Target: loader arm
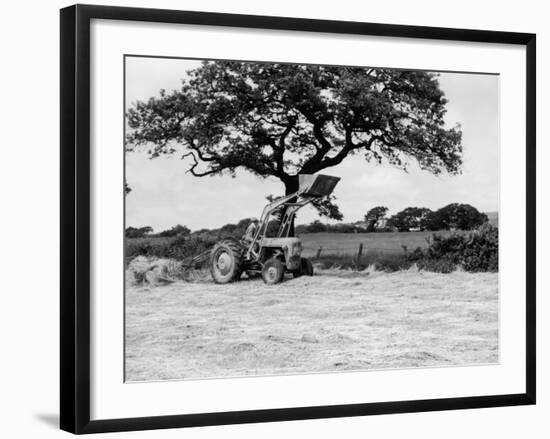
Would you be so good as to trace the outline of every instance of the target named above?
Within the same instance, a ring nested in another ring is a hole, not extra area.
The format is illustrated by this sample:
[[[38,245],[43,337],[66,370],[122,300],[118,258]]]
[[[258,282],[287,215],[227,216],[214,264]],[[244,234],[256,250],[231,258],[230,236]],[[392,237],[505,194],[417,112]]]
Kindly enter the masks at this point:
[[[298,174],[299,184],[299,189],[294,193],[275,199],[264,207],[259,221],[259,225],[253,238],[247,249],[246,254],[247,259],[259,261],[261,246],[257,242],[263,237],[265,237],[270,217],[275,211],[283,206],[286,206],[277,235],[278,238],[288,237],[295,214],[301,208],[317,199],[331,194],[340,179],[339,177],[330,176],[317,174],[318,175]]]
[[[298,197],[304,190],[299,190],[296,192],[276,199],[264,207],[259,222],[259,226],[257,229],[252,241],[248,246],[246,254],[247,258],[254,259],[258,258],[259,249],[255,250],[257,241],[266,234],[270,216],[278,209],[294,198]],[[280,227],[278,236],[281,236],[282,227]],[[285,211],[284,217],[287,216]]]

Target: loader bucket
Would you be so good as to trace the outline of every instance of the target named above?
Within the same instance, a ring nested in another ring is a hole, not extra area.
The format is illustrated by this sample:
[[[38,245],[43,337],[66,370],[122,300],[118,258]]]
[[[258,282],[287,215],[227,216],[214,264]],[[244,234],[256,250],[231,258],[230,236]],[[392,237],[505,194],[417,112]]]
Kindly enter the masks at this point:
[[[299,188],[303,196],[318,197],[326,196],[331,194],[340,179],[339,177],[317,174],[299,174]]]

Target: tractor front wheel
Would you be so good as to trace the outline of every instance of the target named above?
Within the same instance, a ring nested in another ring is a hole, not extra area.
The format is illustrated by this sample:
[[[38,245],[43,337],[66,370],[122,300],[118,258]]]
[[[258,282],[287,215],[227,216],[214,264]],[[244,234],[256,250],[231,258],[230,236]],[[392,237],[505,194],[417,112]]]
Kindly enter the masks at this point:
[[[284,266],[280,259],[274,258],[270,258],[264,263],[262,270],[262,277],[265,284],[271,285],[276,284],[282,282],[284,275]]]
[[[224,240],[215,245],[211,252],[210,261],[210,272],[215,282],[221,284],[227,283],[239,280],[242,274],[243,258],[243,250],[236,242],[229,240]]]

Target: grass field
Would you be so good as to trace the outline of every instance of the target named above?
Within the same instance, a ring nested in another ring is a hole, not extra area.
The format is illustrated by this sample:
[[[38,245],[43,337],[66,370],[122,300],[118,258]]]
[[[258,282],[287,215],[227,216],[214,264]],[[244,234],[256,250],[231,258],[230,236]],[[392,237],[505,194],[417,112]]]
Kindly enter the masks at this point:
[[[498,361],[498,274],[456,272],[449,274],[431,273],[412,270],[389,273],[372,271],[318,270],[316,276],[288,279],[282,284],[268,287],[259,278],[220,286],[209,281],[190,283],[179,281],[166,286],[128,287],[126,291],[126,379],[132,381],[325,372],[396,368],[494,364]]]
[[[304,256],[309,257],[314,255],[321,246],[323,254],[349,255],[356,254],[360,243],[364,245],[363,253],[380,253],[384,254],[391,253],[402,253],[404,245],[409,250],[413,250],[418,247],[425,248],[428,246],[428,239],[435,233],[440,235],[447,236],[454,232],[448,231],[431,232],[425,231],[419,232],[395,232],[373,233],[353,233],[349,234],[341,233],[309,233],[300,235],[304,250]]]
[[[446,236],[454,232],[446,231],[431,232],[424,231],[420,232],[397,232],[375,233],[330,233],[326,232],[318,233],[304,233],[299,235],[303,245],[304,251],[304,256],[309,257],[315,255],[320,246],[322,249],[322,254],[341,255],[356,255],[359,244],[363,243],[364,247],[363,254],[374,253],[388,254],[388,253],[403,253],[403,246],[406,246],[408,250],[413,250],[417,247],[426,248],[428,244],[428,239],[435,233]],[[137,238],[127,239],[127,245],[139,245],[149,243],[153,243],[156,245],[168,245],[176,238],[170,237],[145,237]]]
[[[471,231],[463,231],[455,232],[447,230],[435,231],[402,232],[348,233],[321,232],[317,233],[303,233],[299,234],[303,247],[303,256],[318,260],[325,258],[356,258],[360,246],[362,246],[362,255],[365,259],[365,263],[376,262],[377,258],[403,258],[405,251],[411,252],[418,248],[424,249],[428,247],[431,239],[435,234],[445,237],[455,233],[467,234]],[[207,237],[191,238],[203,243],[198,248],[192,247],[188,249],[180,244],[172,245],[176,237],[159,237],[153,236],[140,238],[126,239],[126,264],[137,255],[183,259],[191,257],[212,246],[219,238],[216,233],[212,232]],[[489,224],[498,225],[498,216],[493,213],[489,218]],[[240,234],[232,237],[236,239],[240,238]]]

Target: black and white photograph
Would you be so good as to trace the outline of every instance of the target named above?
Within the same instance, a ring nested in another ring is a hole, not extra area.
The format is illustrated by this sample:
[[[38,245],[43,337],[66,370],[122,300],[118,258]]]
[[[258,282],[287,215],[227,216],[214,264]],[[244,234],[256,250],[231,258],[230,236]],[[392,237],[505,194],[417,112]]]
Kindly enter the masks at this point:
[[[126,55],[124,59],[124,186],[119,189],[125,203],[124,234],[124,377],[127,382],[204,379],[499,364],[499,154],[500,77],[494,73],[410,70],[366,66],[326,65]]]
[[[550,185],[547,118],[550,90],[541,79],[548,76],[550,31],[545,3],[466,0],[448,6],[432,0],[379,2],[335,1],[103,0],[81,3],[32,1],[5,3],[2,25],[2,204],[2,437],[52,439],[81,435],[111,438],[198,439],[362,438],[407,439],[548,438],[550,380],[544,378],[550,356],[547,291],[550,284],[550,233],[546,231]]]

